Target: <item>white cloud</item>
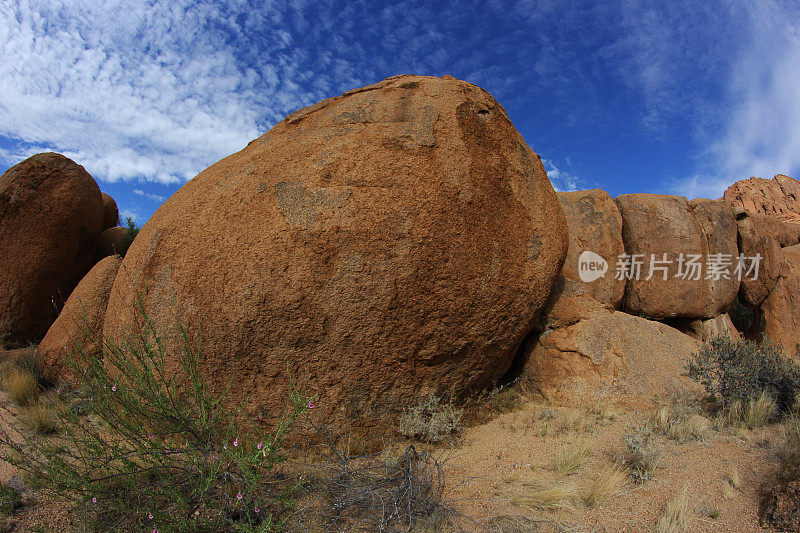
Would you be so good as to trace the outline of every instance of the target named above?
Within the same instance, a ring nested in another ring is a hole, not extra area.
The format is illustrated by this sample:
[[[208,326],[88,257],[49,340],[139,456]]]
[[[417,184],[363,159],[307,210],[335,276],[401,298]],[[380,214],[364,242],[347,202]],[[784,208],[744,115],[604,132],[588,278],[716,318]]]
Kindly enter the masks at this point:
[[[149,193],[144,191],[140,189],[134,189],[133,192],[135,194],[151,200],[155,202],[163,203],[167,199],[164,196],[153,193]]]
[[[753,33],[752,46],[735,64],[730,86],[734,106],[722,135],[712,146],[712,152],[723,171],[733,180],[753,176],[770,177],[778,173],[797,173],[800,168],[800,12],[787,10],[775,2],[764,2],[751,5],[749,15]]]
[[[74,0],[22,0],[0,4],[0,135],[22,143],[22,147],[5,154],[18,159],[35,152],[54,148],[77,161],[98,179],[112,181],[139,178],[167,183],[185,181],[213,162],[240,149],[285,114],[314,100],[317,96],[277,81],[296,68],[279,50],[287,45],[288,33],[266,33],[259,52],[269,57],[241,71],[234,47],[224,46],[224,39],[240,38],[246,33],[224,3],[208,4],[185,1],[153,2],[116,0],[90,3]],[[260,16],[268,18],[275,13],[266,4]]]
[[[569,172],[559,168],[550,160],[546,159],[542,159],[547,175],[556,191],[566,192],[580,190],[578,189],[584,188],[582,185],[583,180]]]

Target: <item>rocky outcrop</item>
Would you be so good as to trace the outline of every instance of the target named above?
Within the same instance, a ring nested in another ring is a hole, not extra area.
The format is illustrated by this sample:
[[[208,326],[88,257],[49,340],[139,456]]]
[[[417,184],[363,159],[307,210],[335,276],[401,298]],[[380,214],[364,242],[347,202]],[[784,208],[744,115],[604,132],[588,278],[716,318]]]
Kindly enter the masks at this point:
[[[122,260],[119,256],[113,255],[98,262],[80,282],[68,299],[59,315],[39,345],[39,350],[46,373],[55,380],[69,369],[68,364],[70,355],[75,361],[79,358],[101,357],[102,353],[102,333],[108,297]]]
[[[754,269],[751,275],[744,275],[741,280],[739,296],[743,303],[752,307],[757,307],[764,301],[776,285],[782,269],[781,250],[770,225],[761,217],[753,216],[746,213],[739,215],[738,223],[738,244],[739,252],[746,258],[750,258],[746,267],[757,266],[757,273]],[[753,264],[754,260],[758,264]]]
[[[139,295],[147,315],[164,329],[176,319],[202,332],[203,372],[215,390],[230,388],[249,416],[282,410],[289,385],[288,366],[301,391],[319,395],[318,412],[326,421],[356,429],[376,428],[375,436],[394,427],[399,411],[432,393],[457,395],[488,385],[503,375],[549,294],[567,251],[567,232],[563,212],[538,156],[527,146],[499,104],[485,90],[450,77],[397,76],[295,112],[241,151],[207,168],[167,200],[143,228],[127,254],[110,295],[104,334],[117,337],[132,332],[131,305]],[[177,342],[177,333],[166,330],[168,344]]]
[[[101,233],[98,239],[98,252],[101,257],[105,257],[116,254],[121,254],[125,237],[129,231],[128,228],[122,227],[113,227],[105,230]]]
[[[579,321],[569,326],[546,331],[528,342],[525,353],[525,361],[520,381],[527,390],[538,392],[551,402],[563,404],[595,405],[599,402],[620,402],[638,406],[652,402],[655,394],[663,395],[674,389],[700,392],[698,385],[683,376],[685,362],[700,345],[698,341],[662,323],[602,308],[587,314]]]
[[[773,289],[763,302],[757,317],[757,334],[759,338],[768,338],[772,341],[782,345],[786,354],[794,357],[798,353],[800,346],[800,245],[782,249],[780,255],[782,268],[781,273]]]
[[[619,308],[624,294],[625,286],[624,278],[616,279],[613,268],[619,256],[625,252],[622,237],[622,218],[614,201],[606,192],[599,189],[593,190],[557,193],[565,213],[569,235],[569,247],[563,270],[563,275],[565,279],[581,283],[587,295],[605,305],[614,308]],[[580,265],[582,258],[585,263],[592,253],[598,255],[613,269],[594,279],[585,272],[583,277],[588,281],[582,281],[579,270],[582,266],[586,270],[590,265]]]
[[[102,193],[103,207],[104,211],[103,222],[103,230],[117,226],[119,223],[119,213],[117,205],[114,199],[109,195],[105,193]]]
[[[748,179],[738,181],[729,187],[724,194],[724,199],[733,206],[757,214],[767,215],[776,219],[794,223],[800,223],[800,182],[788,176],[778,174],[773,180],[752,177]]]
[[[733,274],[736,261],[736,226],[733,211],[722,203],[708,200],[696,201],[691,205],[684,197],[648,194],[625,194],[615,199],[622,216],[622,232],[625,251],[631,262],[625,292],[623,309],[634,315],[656,319],[679,317],[698,318],[712,318],[726,311],[738,291],[739,281]],[[714,254],[727,255],[727,275],[709,276],[708,266]]]
[[[0,341],[10,346],[39,341],[57,317],[63,303],[80,280],[94,265],[96,240],[102,228],[104,212],[101,193],[93,178],[80,166],[64,156],[53,153],[43,153],[29,158],[9,169],[0,178]]]
[[[733,323],[728,313],[718,316],[712,319],[703,320],[693,319],[678,319],[667,323],[669,325],[698,340],[705,343],[716,337],[728,337],[734,340],[741,340],[742,336]]]

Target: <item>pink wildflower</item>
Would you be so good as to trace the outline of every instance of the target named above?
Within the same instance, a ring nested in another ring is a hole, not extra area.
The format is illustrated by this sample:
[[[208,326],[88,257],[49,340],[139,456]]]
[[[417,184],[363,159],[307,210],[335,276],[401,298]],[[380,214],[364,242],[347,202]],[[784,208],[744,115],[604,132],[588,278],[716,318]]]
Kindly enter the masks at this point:
[[[310,400],[309,399],[307,406],[308,409],[313,409],[314,407],[314,403]]]
[[[93,503],[96,503],[97,500],[96,497],[93,497],[92,500]]]
[[[116,384],[114,384],[111,389],[114,392],[116,392]]]
[[[238,438],[237,436],[233,443],[233,444],[236,448],[238,445]]]
[[[237,499],[240,500],[242,499],[242,494],[240,493],[237,494]]]
[[[148,518],[152,520],[153,518],[152,512],[151,514],[149,511],[148,516]]]
[[[263,446],[263,442],[259,442],[256,449],[261,450],[262,446]]]

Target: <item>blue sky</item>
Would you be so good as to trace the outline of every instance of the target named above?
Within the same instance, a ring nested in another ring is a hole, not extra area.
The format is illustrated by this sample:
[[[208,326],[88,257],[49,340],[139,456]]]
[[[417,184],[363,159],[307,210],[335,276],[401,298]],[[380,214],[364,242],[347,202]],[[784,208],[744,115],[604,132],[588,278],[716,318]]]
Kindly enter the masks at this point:
[[[114,0],[13,0],[0,3],[0,171],[39,151],[58,150],[83,165],[117,201],[122,212],[142,223],[183,183],[217,160],[239,150],[293,110],[398,73],[451,75],[483,86],[501,102],[530,146],[543,157],[554,187],[563,190],[601,187],[613,195],[630,192],[653,192],[717,198],[732,181],[751,176],[800,175],[800,4],[789,1],[532,1],[476,2],[262,1]]]

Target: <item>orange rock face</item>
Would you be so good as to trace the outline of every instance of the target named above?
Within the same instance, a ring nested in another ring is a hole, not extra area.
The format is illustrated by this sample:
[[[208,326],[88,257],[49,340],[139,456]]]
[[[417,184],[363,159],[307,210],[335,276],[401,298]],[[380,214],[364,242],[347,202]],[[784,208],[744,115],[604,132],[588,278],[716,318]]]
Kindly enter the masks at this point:
[[[113,227],[105,230],[101,233],[98,239],[98,252],[101,257],[106,257],[111,255],[118,254],[121,249],[121,245],[124,238],[128,231],[128,228],[122,227]]]
[[[165,329],[176,320],[202,331],[203,371],[218,391],[232,385],[231,396],[244,401],[247,416],[281,411],[289,388],[288,366],[301,391],[320,394],[317,413],[332,423],[386,432],[395,427],[398,413],[432,393],[457,395],[489,384],[503,375],[549,293],[566,255],[567,233],[563,212],[538,156],[525,143],[501,107],[485,90],[450,77],[397,76],[295,112],[241,151],[209,167],[172,196],[145,225],[126,256],[112,290],[105,322],[105,335],[118,336],[132,331],[131,305],[138,294],[149,317]],[[178,337],[173,332],[167,336],[173,347]]]
[[[88,357],[98,357],[102,355],[102,332],[108,297],[122,259],[118,256],[113,255],[98,262],[80,282],[68,299],[59,315],[39,345],[39,350],[46,370],[51,377],[56,378],[69,368],[67,364],[67,350],[76,358],[82,355]]]
[[[654,394],[664,395],[677,387],[687,390],[701,390],[698,386],[683,376],[685,362],[700,345],[698,341],[665,324],[601,308],[586,315],[579,321],[569,326],[545,332],[530,341],[526,349],[526,359],[521,376],[521,382],[529,391],[536,391],[552,402],[571,405],[597,405],[598,401],[620,401],[638,405],[651,402]]]
[[[690,204],[684,197],[652,194],[625,194],[615,199],[623,219],[622,234],[626,253],[641,258],[640,272],[633,271],[626,285],[624,309],[631,314],[656,319],[680,317],[693,318],[712,318],[726,312],[739,288],[738,277],[733,275],[738,256],[736,225],[733,210],[720,201],[698,200]],[[707,265],[711,254],[723,254],[728,256],[727,279],[723,275],[708,277]],[[697,257],[698,271],[693,271],[688,262],[693,256]]]
[[[61,306],[81,279],[94,264],[96,239],[102,229],[104,211],[101,193],[95,181],[83,168],[64,156],[53,153],[43,153],[29,158],[8,170],[0,178],[0,340],[7,345],[23,344],[40,340],[58,315]]]
[[[774,288],[762,303],[758,326],[759,337],[766,337],[775,342],[783,345],[785,353],[793,357],[797,354],[800,347],[800,244],[792,247],[783,248],[781,252],[782,266],[781,273]]]
[[[563,274],[565,278],[582,284],[587,295],[609,307],[619,308],[624,294],[626,280],[614,278],[614,266],[619,255],[625,253],[622,238],[622,218],[614,201],[604,190],[593,190],[557,193],[565,213],[569,232],[569,247],[563,270]],[[580,257],[586,251],[595,252],[609,264],[609,271],[603,276],[589,282],[581,282],[578,270]]]
[[[729,187],[724,194],[724,199],[733,206],[758,214],[768,215],[787,222],[800,223],[800,182],[788,176],[778,174],[773,180],[752,177],[748,179],[738,181]]]
[[[105,193],[101,193],[102,195],[104,212],[103,223],[103,230],[117,226],[119,223],[119,214],[117,205],[114,199],[109,195]]]

